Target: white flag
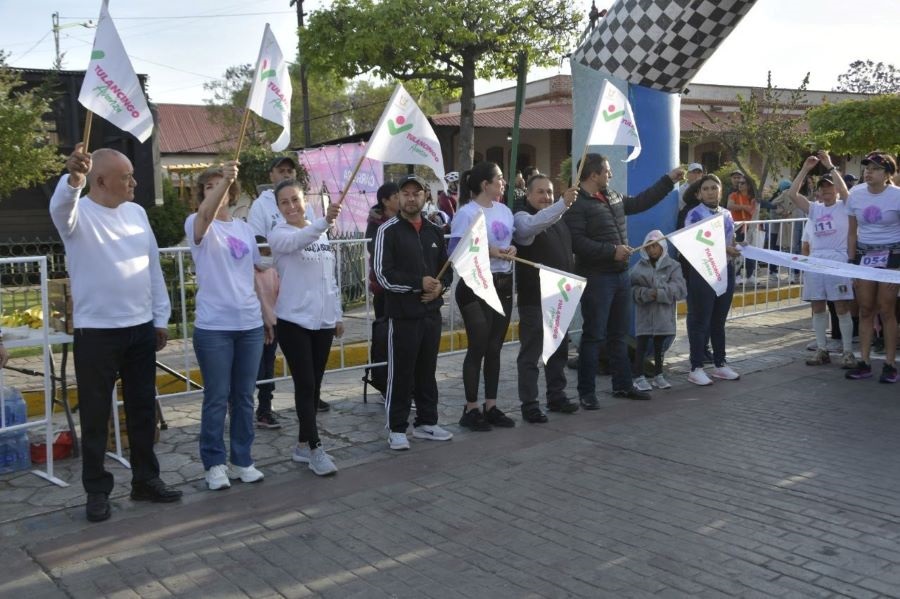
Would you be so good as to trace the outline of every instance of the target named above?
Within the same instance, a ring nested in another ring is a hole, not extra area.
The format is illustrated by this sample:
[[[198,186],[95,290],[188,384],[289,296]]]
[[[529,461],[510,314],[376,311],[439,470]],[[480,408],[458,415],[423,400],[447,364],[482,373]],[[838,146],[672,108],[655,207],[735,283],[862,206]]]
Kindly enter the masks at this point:
[[[795,269],[838,277],[882,282],[890,284],[900,284],[900,271],[888,269],[884,266],[870,266],[853,264],[809,256],[797,255],[745,245],[740,247],[742,255],[746,258]],[[889,253],[875,257],[874,260],[883,259],[885,265]],[[864,262],[866,258],[873,259],[871,254],[863,257]]]
[[[641,152],[641,144],[632,109],[625,95],[607,80],[603,81],[592,124],[585,145],[634,146],[633,150],[625,162],[631,161],[639,156]]]
[[[394,91],[371,136],[366,149],[366,157],[387,162],[403,164],[422,164],[431,168],[439,180],[443,181],[445,172],[440,144],[434,131],[423,112],[402,85],[398,84]]]
[[[271,146],[273,151],[280,152],[288,147],[290,140],[290,120],[292,91],[287,62],[283,59],[283,54],[268,24],[266,24],[248,101],[247,108],[264,119],[283,126],[283,132]]]
[[[456,273],[474,293],[500,314],[505,314],[494,286],[490,265],[486,224],[484,213],[480,210],[468,231],[460,238],[457,246],[449,258]]]
[[[539,274],[541,293],[541,302],[543,322],[543,343],[542,358],[545,364],[557,349],[565,335],[577,308],[587,280],[578,276],[541,265]]]
[[[110,122],[117,127],[132,134],[141,142],[147,141],[153,131],[153,119],[137,77],[108,11],[108,0],[103,0],[90,60],[78,98],[79,103],[88,110]]]
[[[727,263],[724,213],[719,213],[686,227],[667,236],[668,239],[701,276],[713,289],[718,297],[727,291]]]

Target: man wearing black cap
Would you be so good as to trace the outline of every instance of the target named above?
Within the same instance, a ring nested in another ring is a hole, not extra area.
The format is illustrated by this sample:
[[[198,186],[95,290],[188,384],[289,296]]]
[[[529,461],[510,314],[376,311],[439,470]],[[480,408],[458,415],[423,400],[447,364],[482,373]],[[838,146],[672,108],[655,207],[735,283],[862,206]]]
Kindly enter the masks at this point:
[[[442,296],[452,281],[452,274],[449,268],[439,280],[436,276],[448,258],[442,229],[421,215],[428,189],[424,181],[412,174],[399,180],[400,206],[398,215],[384,223],[378,230],[375,243],[374,268],[378,282],[385,291],[385,312],[388,319],[388,380],[385,406],[390,430],[388,439],[389,447],[394,450],[407,450],[410,446],[406,434],[410,412],[410,389],[412,389],[416,407],[413,438],[437,441],[451,440],[452,434],[438,426],[436,366],[441,334],[441,314]]]

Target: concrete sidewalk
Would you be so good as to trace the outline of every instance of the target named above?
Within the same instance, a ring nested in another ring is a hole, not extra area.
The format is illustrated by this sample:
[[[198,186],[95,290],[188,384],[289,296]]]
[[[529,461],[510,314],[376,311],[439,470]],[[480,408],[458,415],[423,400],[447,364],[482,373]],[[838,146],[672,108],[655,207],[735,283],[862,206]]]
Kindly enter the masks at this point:
[[[84,521],[78,464],[67,464],[70,489],[57,489],[28,474],[0,479],[0,550],[6,562],[0,573],[0,595],[17,597],[178,596],[243,597],[449,597],[844,596],[855,597],[900,596],[900,508],[897,504],[898,387],[872,381],[846,381],[838,367],[807,368],[808,310],[796,309],[729,322],[729,356],[743,380],[700,389],[684,382],[686,343],[682,335],[669,354],[674,390],[654,393],[654,402],[629,402],[601,394],[604,409],[567,416],[552,414],[548,425],[524,425],[516,412],[515,345],[504,349],[500,406],[520,421],[515,429],[478,433],[461,432],[455,424],[461,410],[460,355],[440,359],[441,421],[457,434],[451,443],[412,442],[411,452],[388,452],[381,406],[361,403],[360,373],[326,375],[325,392],[334,409],[320,419],[326,443],[342,471],[324,480],[288,459],[296,430],[289,392],[281,388],[275,400],[286,429],[258,432],[254,454],[267,479],[258,485],[236,485],[226,492],[206,492],[196,454],[199,399],[165,407],[170,426],[158,448],[167,480],[178,482],[186,495],[181,505],[138,505],[127,499],[128,471],[111,465],[117,481],[112,520],[93,526]],[[597,389],[607,389],[609,379],[601,376]]]

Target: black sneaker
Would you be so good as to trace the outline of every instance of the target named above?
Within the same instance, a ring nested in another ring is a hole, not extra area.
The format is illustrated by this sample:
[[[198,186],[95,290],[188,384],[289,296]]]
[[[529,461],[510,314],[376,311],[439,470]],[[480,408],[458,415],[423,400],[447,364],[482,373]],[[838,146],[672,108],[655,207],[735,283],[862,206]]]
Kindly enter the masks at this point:
[[[485,418],[480,408],[475,408],[466,412],[464,407],[464,412],[459,421],[459,425],[474,431],[488,431],[492,430],[492,426]]]
[[[879,383],[896,383],[898,380],[898,371],[896,366],[885,364],[884,363],[882,372],[879,379]]]
[[[845,378],[855,380],[867,378],[872,378],[872,372],[871,365],[859,360],[855,368],[848,370],[845,374]]]
[[[547,423],[548,419],[538,406],[534,406],[527,409],[522,409],[522,414],[523,420],[529,423]]]
[[[167,485],[161,479],[157,478],[149,481],[136,483],[132,483],[131,499],[135,501],[150,501],[156,503],[167,503],[177,501],[182,498],[182,491]]]
[[[319,399],[317,402],[317,411],[320,412],[326,412],[330,411],[330,405],[326,402],[323,400]]]
[[[100,522],[109,519],[111,514],[109,499],[108,494],[100,492],[101,493],[88,493],[86,505],[86,517],[89,522]]]
[[[504,414],[500,409],[494,406],[489,410],[485,410],[484,415],[487,422],[493,426],[503,428],[511,428],[515,427],[515,421]]]
[[[552,412],[569,413],[573,413],[579,411],[579,404],[567,398],[561,400],[547,401],[547,409]]]
[[[586,410],[596,410],[600,409],[599,403],[596,397],[587,395],[579,398],[579,402],[582,408]]]
[[[278,429],[282,426],[273,412],[267,412],[265,413],[261,413],[257,415],[256,424],[256,428],[271,429]]]
[[[652,399],[650,393],[640,390],[635,387],[631,387],[630,389],[613,391],[613,396],[619,398],[625,398],[633,400],[648,400]]]

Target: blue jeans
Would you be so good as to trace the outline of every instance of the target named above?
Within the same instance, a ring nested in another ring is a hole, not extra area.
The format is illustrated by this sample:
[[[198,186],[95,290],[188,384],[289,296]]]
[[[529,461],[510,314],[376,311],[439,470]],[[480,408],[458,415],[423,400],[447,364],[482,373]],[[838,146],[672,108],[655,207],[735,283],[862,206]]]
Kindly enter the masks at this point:
[[[251,448],[254,438],[254,393],[256,378],[264,343],[264,328],[260,327],[244,331],[223,331],[195,328],[193,339],[194,348],[203,378],[204,392],[201,415],[201,427],[199,443],[201,459],[205,470],[226,463],[224,428],[226,413],[230,414],[230,461],[234,466],[246,467],[252,465]]]
[[[707,339],[711,341],[715,367],[726,365],[725,336],[725,324],[731,305],[734,292],[735,280],[734,267],[730,262],[727,269],[727,289],[722,295],[717,297],[714,290],[697,272],[693,267],[688,267],[687,288],[687,326],[690,350],[691,369],[702,368]]]
[[[632,319],[632,292],[628,271],[618,273],[604,273],[588,275],[586,287],[581,298],[581,309],[583,320],[582,335],[580,343],[578,374],[578,389],[579,397],[594,397],[595,388],[601,344],[606,343],[612,375],[612,390],[617,391],[630,390],[633,385],[631,369],[624,337],[627,333]]]

